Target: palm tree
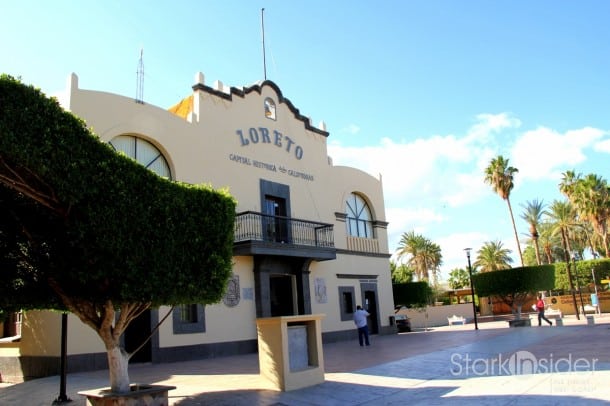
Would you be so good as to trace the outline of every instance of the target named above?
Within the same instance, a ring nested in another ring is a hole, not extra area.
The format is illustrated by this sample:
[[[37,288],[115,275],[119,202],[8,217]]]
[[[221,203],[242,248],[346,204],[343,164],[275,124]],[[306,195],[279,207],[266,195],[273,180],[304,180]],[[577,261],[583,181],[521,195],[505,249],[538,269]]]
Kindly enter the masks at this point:
[[[543,201],[539,201],[537,199],[530,201],[526,202],[526,204],[521,206],[526,210],[521,214],[521,218],[525,220],[529,225],[529,230],[531,239],[533,240],[537,263],[539,265],[541,264],[541,260],[539,246],[538,242],[539,236],[538,228],[541,222],[542,216],[544,212],[544,205]]]
[[[450,271],[449,276],[448,283],[451,289],[458,289],[470,286],[469,285],[470,280],[469,277],[469,273],[465,269],[461,268],[456,268]]]
[[[408,256],[406,264],[414,270],[418,280],[429,280],[431,270],[435,283],[438,278],[438,274],[442,260],[442,256],[440,246],[432,242],[424,236],[417,234],[413,231],[402,234],[399,244],[397,252],[399,259]]]
[[[549,264],[556,262],[557,259],[561,260],[563,253],[561,242],[561,239],[557,235],[553,234],[553,224],[549,221],[546,220],[539,224],[538,229],[539,236],[538,241],[546,258],[546,263]],[[546,215],[546,210],[544,214]]]
[[[561,238],[565,258],[566,262],[570,260],[570,252],[572,252],[572,245],[570,237],[573,235],[575,227],[578,223],[576,211],[569,201],[564,201],[554,200],[548,210],[545,210],[545,214],[548,216],[551,223],[551,233],[554,235],[559,235]]]
[[[610,257],[610,250],[608,230],[608,220],[610,217],[610,189],[607,184],[606,180],[594,174],[589,174],[583,179],[580,174],[576,174],[572,171],[568,171],[563,174],[562,180],[559,185],[560,191],[569,199],[581,218],[590,222],[596,234],[600,236],[606,257]]]
[[[589,248],[593,256],[597,256],[597,251],[595,242],[601,242],[601,237],[596,234],[590,222],[581,220],[579,223],[575,224],[573,235],[574,245],[573,250],[577,251],[582,258],[586,248]]]
[[[510,264],[513,260],[510,256],[511,250],[503,247],[503,243],[497,240],[495,241],[489,241],[485,243],[477,253],[477,258],[473,265],[477,268],[481,270],[481,272],[487,272],[511,268]]]
[[[513,179],[516,172],[519,170],[509,165],[509,160],[500,155],[497,157],[492,159],[489,165],[485,170],[485,183],[491,185],[496,193],[504,200],[506,201],[508,206],[518,250],[522,266],[524,265],[522,253],[509,197],[514,185]]]
[[[571,248],[569,236],[572,229],[577,222],[576,212],[569,201],[562,201],[554,200],[548,211],[544,212],[551,219],[552,225],[551,232],[554,234],[559,234],[561,237],[569,283],[573,298],[575,313],[578,319],[580,319],[578,308],[576,301],[573,281],[570,266],[570,256]]]

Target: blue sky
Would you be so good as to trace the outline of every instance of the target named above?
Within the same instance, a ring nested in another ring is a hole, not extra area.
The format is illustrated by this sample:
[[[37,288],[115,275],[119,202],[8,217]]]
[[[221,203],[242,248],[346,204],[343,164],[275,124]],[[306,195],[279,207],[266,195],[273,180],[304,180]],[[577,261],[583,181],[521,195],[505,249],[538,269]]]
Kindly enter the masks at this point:
[[[535,198],[548,203],[561,197],[556,186],[565,170],[597,174],[609,179],[610,129],[610,2],[602,0],[476,1],[226,1],[92,1],[88,0],[16,1],[0,0],[0,71],[16,76],[52,95],[64,89],[69,73],[77,73],[80,87],[136,97],[136,73],[141,48],[145,53],[144,101],[167,108],[190,93],[196,71],[205,73],[207,84],[217,79],[230,86],[249,85],[263,78],[261,27],[261,10],[264,6],[267,74],[302,113],[314,122],[325,121],[329,131],[329,153],[336,165],[351,165],[383,178],[391,253],[395,251],[401,234],[412,229],[442,246],[444,278],[452,268],[466,266],[465,247],[478,250],[485,241],[498,240],[517,253],[506,204],[483,181],[483,170],[492,157],[503,154],[519,171],[511,198],[520,236],[524,239],[528,229],[519,217],[524,203]]]

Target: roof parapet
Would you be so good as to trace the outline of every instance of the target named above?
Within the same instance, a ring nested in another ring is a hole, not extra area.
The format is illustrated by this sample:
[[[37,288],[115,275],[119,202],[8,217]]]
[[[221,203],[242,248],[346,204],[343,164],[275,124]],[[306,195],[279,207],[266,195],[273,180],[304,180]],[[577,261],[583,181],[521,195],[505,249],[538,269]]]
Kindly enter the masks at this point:
[[[197,72],[195,76],[195,85],[205,85],[205,77],[203,73],[201,72]]]

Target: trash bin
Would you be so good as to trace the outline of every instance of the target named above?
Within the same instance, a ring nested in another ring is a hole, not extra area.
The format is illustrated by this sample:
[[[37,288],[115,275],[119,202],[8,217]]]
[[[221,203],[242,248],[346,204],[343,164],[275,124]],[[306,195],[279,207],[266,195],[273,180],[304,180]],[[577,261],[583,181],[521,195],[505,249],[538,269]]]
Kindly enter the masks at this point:
[[[592,325],[596,324],[594,322],[594,316],[586,316],[587,320],[587,325]]]

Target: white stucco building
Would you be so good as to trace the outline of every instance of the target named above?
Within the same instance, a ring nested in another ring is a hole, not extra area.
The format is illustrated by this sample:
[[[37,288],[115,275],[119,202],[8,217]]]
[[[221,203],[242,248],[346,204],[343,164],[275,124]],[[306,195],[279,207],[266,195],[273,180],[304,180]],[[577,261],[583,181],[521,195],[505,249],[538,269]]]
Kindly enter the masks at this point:
[[[203,74],[198,73],[190,94],[168,110],[108,92],[80,89],[76,74],[69,77],[64,107],[82,118],[102,139],[162,176],[188,183],[208,183],[217,188],[227,187],[238,203],[235,233],[233,275],[223,302],[206,306],[192,304],[179,306],[132,361],[161,362],[255,352],[257,348],[256,318],[323,313],[322,336],[324,342],[354,339],[357,335],[351,315],[359,303],[370,311],[370,330],[374,335],[393,332],[389,316],[394,314],[382,180],[356,168],[334,165],[327,153],[328,133],[323,123],[316,127],[285,97],[273,81],[265,81],[245,88],[227,87],[219,82],[206,86]],[[27,312],[23,319],[21,341],[0,345],[1,372],[6,376],[18,375],[17,364],[28,367],[21,373],[28,378],[58,372],[60,351],[60,315],[52,312]],[[107,364],[106,353],[98,336],[75,317],[70,316],[68,326],[68,367],[70,371],[105,368]],[[147,312],[129,328],[125,336],[127,350],[133,350],[169,310],[162,307]]]

